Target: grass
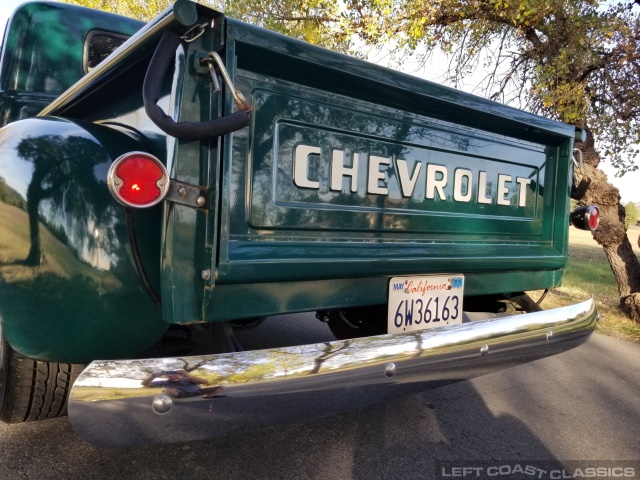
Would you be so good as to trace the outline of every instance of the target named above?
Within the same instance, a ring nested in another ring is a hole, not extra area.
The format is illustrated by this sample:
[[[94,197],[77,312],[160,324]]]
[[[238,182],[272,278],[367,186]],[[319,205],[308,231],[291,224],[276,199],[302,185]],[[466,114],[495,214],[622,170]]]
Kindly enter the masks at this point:
[[[595,297],[601,317],[596,331],[603,334],[640,343],[640,324],[630,321],[619,308],[619,299],[617,285],[603,249],[594,241],[590,233],[571,228],[569,236],[569,259],[563,282],[562,287],[552,290],[541,306],[546,309],[569,304],[586,299],[591,295]],[[638,237],[640,233],[640,227],[633,227],[627,232],[636,255],[640,255],[640,248],[638,244]]]

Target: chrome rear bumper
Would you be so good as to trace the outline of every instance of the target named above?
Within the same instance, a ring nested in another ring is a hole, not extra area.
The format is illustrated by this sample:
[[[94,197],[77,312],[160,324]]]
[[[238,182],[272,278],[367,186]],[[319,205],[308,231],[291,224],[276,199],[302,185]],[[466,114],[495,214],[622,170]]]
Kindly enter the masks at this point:
[[[93,362],[87,367],[72,389],[69,404],[69,415],[74,428],[87,441],[100,446],[122,446],[177,442],[209,438],[273,427],[360,407],[386,398],[477,376],[565,351],[584,342],[595,327],[597,316],[594,300],[574,305],[540,312],[503,317],[407,334],[387,335],[319,344],[225,354],[174,358]],[[172,399],[159,388],[143,388],[140,381],[154,371],[182,369],[196,367],[191,373],[225,389],[211,398],[196,397]]]

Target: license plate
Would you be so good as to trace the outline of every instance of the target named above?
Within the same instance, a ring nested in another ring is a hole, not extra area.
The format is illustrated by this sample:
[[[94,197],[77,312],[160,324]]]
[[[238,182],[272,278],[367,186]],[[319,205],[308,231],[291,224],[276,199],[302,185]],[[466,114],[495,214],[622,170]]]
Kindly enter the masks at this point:
[[[463,313],[462,315],[464,283],[464,275],[435,275],[431,276],[396,277],[392,278],[389,285],[388,318],[388,333],[402,333],[462,323]]]

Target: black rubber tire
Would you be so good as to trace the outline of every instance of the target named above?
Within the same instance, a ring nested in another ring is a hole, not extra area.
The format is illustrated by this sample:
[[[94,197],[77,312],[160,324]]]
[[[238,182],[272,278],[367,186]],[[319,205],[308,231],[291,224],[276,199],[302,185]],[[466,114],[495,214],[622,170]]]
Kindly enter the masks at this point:
[[[59,417],[67,414],[67,402],[71,386],[83,369],[82,365],[58,363],[34,360],[23,356],[14,351],[6,341],[2,334],[0,325],[0,420],[7,423],[19,423]]]

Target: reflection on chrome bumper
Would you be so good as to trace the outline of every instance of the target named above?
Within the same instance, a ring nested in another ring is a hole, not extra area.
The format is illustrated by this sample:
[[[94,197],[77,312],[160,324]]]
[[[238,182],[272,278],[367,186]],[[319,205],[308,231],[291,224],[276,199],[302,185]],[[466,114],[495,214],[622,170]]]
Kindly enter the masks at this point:
[[[83,438],[99,446],[120,446],[165,443],[209,438],[267,428],[330,414],[373,403],[382,399],[477,376],[568,350],[584,342],[595,327],[597,316],[594,301],[590,300],[576,305],[538,312],[504,317],[406,334],[386,335],[327,343],[226,354],[173,358],[92,362],[83,373],[72,389],[69,405],[69,415],[74,428]],[[224,386],[207,399],[201,394],[186,398],[173,398],[160,388],[143,388],[140,381],[156,371],[177,370],[185,368],[193,375],[208,380],[211,386]]]

